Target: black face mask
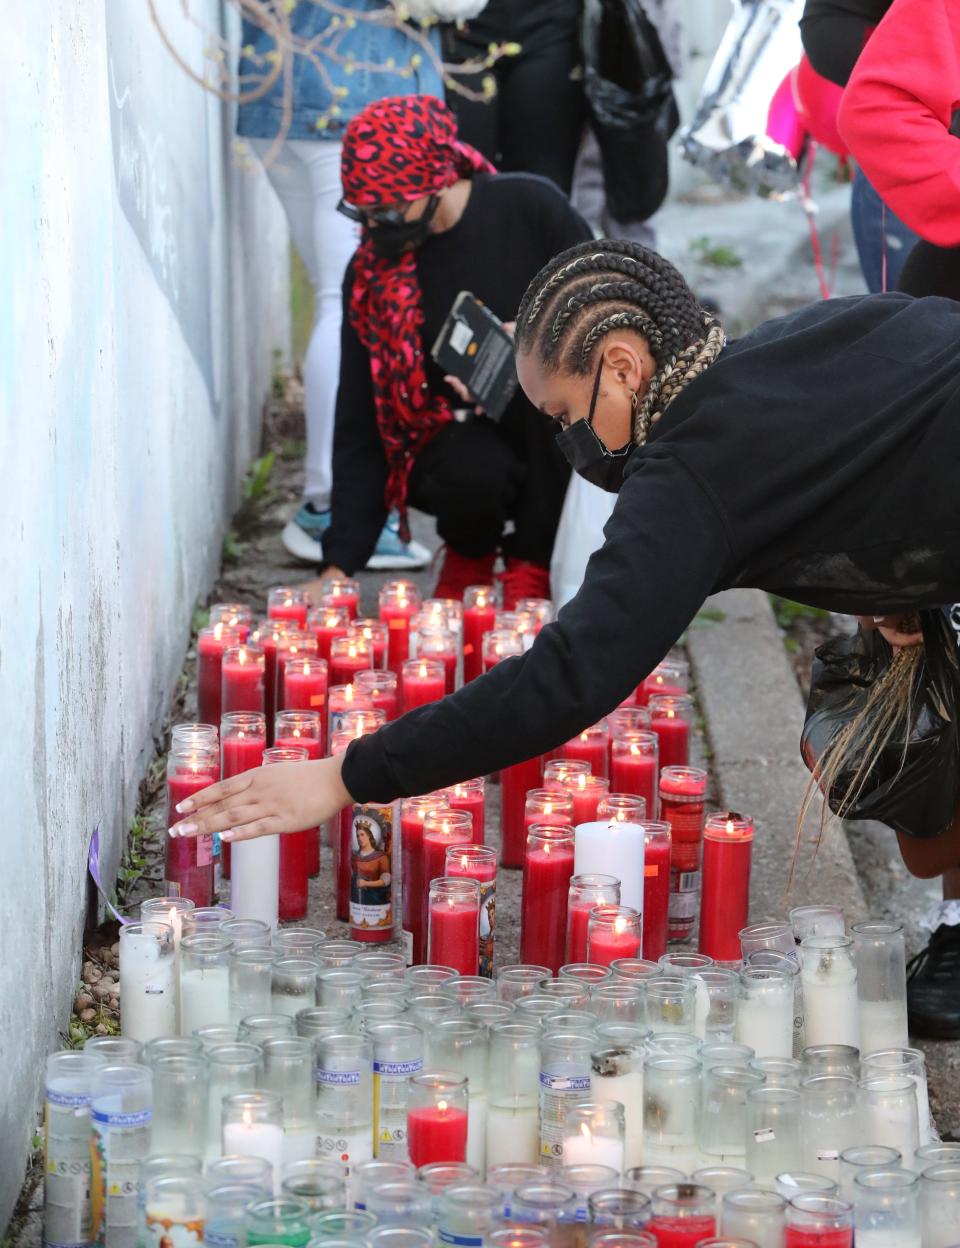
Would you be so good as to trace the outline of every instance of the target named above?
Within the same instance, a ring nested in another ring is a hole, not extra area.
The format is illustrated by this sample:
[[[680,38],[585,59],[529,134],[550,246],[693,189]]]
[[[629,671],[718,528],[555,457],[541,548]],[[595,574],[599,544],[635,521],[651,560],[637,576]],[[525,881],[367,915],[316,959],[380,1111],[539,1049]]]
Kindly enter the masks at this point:
[[[439,196],[434,195],[430,199],[422,215],[415,220],[392,223],[381,223],[369,231],[376,254],[381,258],[389,260],[399,259],[409,248],[416,248],[428,238],[431,232],[430,227],[440,202]]]
[[[556,441],[561,451],[575,472],[605,491],[617,493],[623,484],[623,471],[628,456],[634,448],[633,443],[629,442],[619,449],[610,451],[594,430],[592,423],[598,396],[602,365],[602,358],[595,377],[590,406],[587,417],[572,424],[557,435]]]

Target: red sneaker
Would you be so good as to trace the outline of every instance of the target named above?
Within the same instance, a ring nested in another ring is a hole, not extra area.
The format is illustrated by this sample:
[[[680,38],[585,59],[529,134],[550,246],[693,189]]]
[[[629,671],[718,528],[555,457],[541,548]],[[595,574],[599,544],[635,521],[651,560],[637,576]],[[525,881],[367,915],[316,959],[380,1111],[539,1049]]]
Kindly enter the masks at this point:
[[[506,570],[498,575],[503,587],[503,608],[508,611],[513,610],[518,600],[526,598],[551,598],[550,576],[548,567],[520,559],[508,558],[506,564]]]
[[[446,598],[462,600],[464,591],[468,586],[493,584],[493,571],[497,556],[496,550],[485,556],[476,558],[464,556],[448,546],[444,548],[443,561],[437,583],[433,593],[433,598]]]

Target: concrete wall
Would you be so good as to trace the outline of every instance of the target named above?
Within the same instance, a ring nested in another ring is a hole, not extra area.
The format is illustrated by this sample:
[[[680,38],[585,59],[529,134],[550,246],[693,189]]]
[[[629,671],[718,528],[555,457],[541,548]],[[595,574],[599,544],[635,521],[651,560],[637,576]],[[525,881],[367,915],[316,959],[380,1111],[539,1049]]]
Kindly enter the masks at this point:
[[[232,112],[189,81],[161,45],[142,0],[39,0],[7,6],[0,52],[0,110],[4,134],[0,190],[0,790],[3,794],[0,849],[0,1229],[5,1225],[23,1176],[46,1052],[56,1048],[75,990],[87,886],[84,869],[91,831],[102,820],[107,874],[116,866],[138,786],[185,651],[193,605],[210,584],[243,471],[258,446],[260,409],[269,381],[271,348],[288,346],[287,235],[279,209],[263,178],[232,166]],[[201,33],[171,0],[162,6],[171,31],[194,66],[201,68]],[[193,0],[190,8],[215,28],[228,19],[217,0]]]

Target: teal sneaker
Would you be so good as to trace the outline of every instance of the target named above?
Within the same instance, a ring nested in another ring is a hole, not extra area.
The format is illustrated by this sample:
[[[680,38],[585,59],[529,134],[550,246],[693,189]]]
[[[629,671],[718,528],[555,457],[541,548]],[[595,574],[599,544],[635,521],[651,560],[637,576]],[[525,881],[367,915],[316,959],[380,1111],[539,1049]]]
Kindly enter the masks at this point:
[[[421,544],[412,540],[405,543],[400,538],[398,513],[392,511],[381,532],[374,552],[366,564],[366,569],[378,571],[393,570],[416,570],[426,567],[431,557],[430,552]]]
[[[286,525],[282,533],[282,542],[286,550],[296,558],[308,563],[317,564],[323,561],[321,538],[331,522],[331,510],[316,511],[310,503],[305,502],[300,507],[296,514]]]

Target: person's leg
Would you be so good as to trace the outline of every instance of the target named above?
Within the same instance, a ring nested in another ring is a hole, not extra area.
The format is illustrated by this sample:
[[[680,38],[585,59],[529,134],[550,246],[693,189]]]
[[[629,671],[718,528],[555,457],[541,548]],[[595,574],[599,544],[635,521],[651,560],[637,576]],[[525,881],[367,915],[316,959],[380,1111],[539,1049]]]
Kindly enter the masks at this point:
[[[908,968],[907,998],[909,1030],[916,1035],[949,1039],[960,1039],[960,811],[951,826],[942,836],[920,840],[899,835],[898,840],[904,862],[911,874],[926,880],[941,876],[943,901],[932,923],[933,932],[927,947],[913,959]]]
[[[879,293],[884,287],[888,290],[895,289],[905,262],[918,238],[883,202],[863,173],[857,169],[851,192],[851,223],[863,277],[870,293]]]

